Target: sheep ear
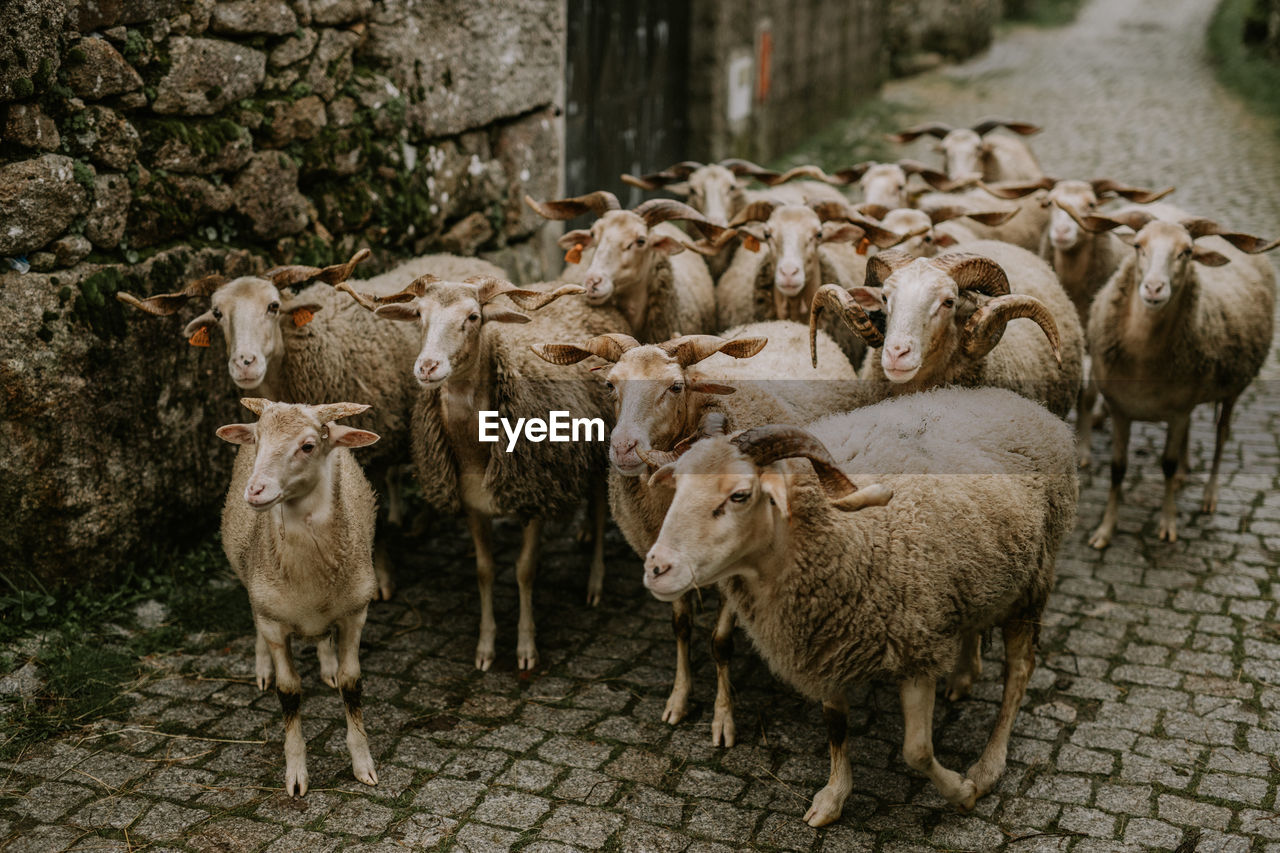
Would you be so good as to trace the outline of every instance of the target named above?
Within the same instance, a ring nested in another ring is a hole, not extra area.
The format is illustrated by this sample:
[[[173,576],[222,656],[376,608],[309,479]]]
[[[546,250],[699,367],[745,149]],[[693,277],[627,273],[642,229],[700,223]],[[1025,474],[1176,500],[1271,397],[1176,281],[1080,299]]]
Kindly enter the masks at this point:
[[[948,248],[958,244],[957,239],[953,236],[944,232],[936,232],[933,236],[933,241],[935,245],[941,248]]]
[[[382,305],[376,308],[375,312],[376,316],[386,319],[404,321],[417,322],[419,318],[419,310],[416,302],[407,302],[403,303],[394,303]]]
[[[590,230],[586,229],[576,229],[565,233],[557,239],[557,243],[560,248],[571,249],[579,245],[584,248],[589,247],[592,243],[592,234]]]
[[[239,445],[252,445],[257,442],[253,424],[230,424],[219,428],[216,433],[222,440]]]
[[[849,292],[857,303],[866,311],[885,311],[885,306],[882,289],[863,286],[857,286],[849,289]]]
[[[217,321],[210,310],[200,315],[187,324],[182,333],[194,346],[208,346],[208,337],[210,328],[217,325]],[[193,340],[198,335],[202,335],[203,343]]]
[[[512,310],[495,307],[491,305],[485,305],[482,309],[482,315],[485,322],[512,323],[527,323],[531,321],[530,317],[524,314]]]
[[[734,387],[722,384],[711,382],[694,381],[690,383],[689,390],[695,392],[716,395],[728,395],[737,392]]]
[[[788,498],[787,483],[787,477],[783,472],[775,470],[761,471],[760,478],[761,489],[770,499],[773,504],[778,507],[784,518],[791,518]]]
[[[648,487],[652,488],[661,487],[674,488],[674,481],[673,483],[675,461],[661,466],[651,475],[648,481]]]
[[[683,251],[691,247],[678,239],[667,235],[651,235],[646,246],[657,252],[670,256]]]
[[[358,429],[336,424],[332,424],[328,426],[330,442],[335,446],[355,448],[371,445],[380,439],[379,435],[370,431]]]
[[[667,186],[663,189],[668,192],[679,195],[686,196],[690,194],[690,189],[687,181],[681,181],[683,182],[674,183]]]
[[[1207,266],[1221,266],[1230,262],[1229,258],[1215,251],[1198,247],[1194,248],[1192,257],[1194,261]]]
[[[893,489],[880,484],[873,484],[859,489],[843,498],[832,500],[830,505],[839,510],[845,512],[853,512],[870,507],[886,505],[891,499],[893,495]]]

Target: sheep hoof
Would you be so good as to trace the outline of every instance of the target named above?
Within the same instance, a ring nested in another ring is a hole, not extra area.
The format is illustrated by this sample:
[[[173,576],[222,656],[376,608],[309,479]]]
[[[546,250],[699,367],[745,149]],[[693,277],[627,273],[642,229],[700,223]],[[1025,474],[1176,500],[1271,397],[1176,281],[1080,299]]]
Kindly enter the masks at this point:
[[[270,688],[272,680],[272,674],[270,670],[264,672],[259,670],[256,675],[257,685],[261,691],[265,691]]]
[[[356,779],[365,784],[371,786],[376,786],[378,782],[377,774],[371,759],[367,757],[363,761],[357,762],[353,761],[353,772]]]
[[[687,691],[673,690],[667,701],[661,720],[675,726],[684,719],[687,713]]]
[[[1077,458],[1078,467],[1082,469],[1088,469],[1091,465],[1091,454],[1088,452],[1082,452]]]
[[[589,607],[598,607],[602,598],[602,589],[598,588],[589,588],[587,598],[587,603]]]
[[[389,578],[379,580],[378,591],[375,600],[390,601],[394,595],[395,587],[394,581]]]
[[[846,797],[828,785],[819,791],[814,797],[811,805],[804,817],[805,822],[813,827],[820,827],[831,823],[840,817]]]
[[[731,713],[716,714],[712,724],[712,746],[730,748],[735,744],[736,734],[735,724]]]
[[[1112,535],[1112,531],[1103,526],[1096,530],[1089,540],[1089,545],[1095,549],[1100,550],[1105,549],[1109,545]]]
[[[955,805],[960,812],[968,812],[974,809],[978,795],[978,789],[976,784],[970,779],[966,778],[963,782],[961,788],[961,792],[958,797],[954,802]]]
[[[972,683],[972,678],[966,676],[965,678],[954,677],[949,680],[946,697],[949,702],[956,702],[962,700],[968,696]]]
[[[494,661],[495,655],[493,646],[491,644],[487,647],[478,647],[476,652],[475,663],[476,668],[482,671],[489,671]]]
[[[1202,504],[1202,512],[1208,514],[1216,513],[1217,494],[1215,489],[1212,490],[1206,489]]]
[[[1176,520],[1162,518],[1159,525],[1158,534],[1159,541],[1177,542]]]
[[[286,772],[285,791],[286,795],[293,797],[301,797],[305,795],[308,789],[309,780],[305,763],[300,768],[292,767],[286,767]]]

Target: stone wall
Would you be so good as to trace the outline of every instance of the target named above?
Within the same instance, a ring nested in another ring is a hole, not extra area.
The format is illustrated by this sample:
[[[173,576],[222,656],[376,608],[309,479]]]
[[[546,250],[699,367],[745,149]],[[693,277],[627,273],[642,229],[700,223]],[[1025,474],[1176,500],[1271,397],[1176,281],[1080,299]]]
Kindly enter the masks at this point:
[[[483,254],[525,279],[541,277],[546,266],[535,217],[520,204],[521,195],[553,196],[560,187],[561,143],[556,101],[561,88],[564,29],[560,0],[12,0],[0,5],[0,260],[0,493],[0,563],[11,563],[5,576],[71,580],[106,572],[186,534],[204,534],[215,526],[232,454],[212,436],[217,425],[239,418],[220,343],[204,350],[185,346],[177,333],[190,314],[156,320],[126,309],[112,297],[118,289],[146,294],[177,289],[188,279],[208,273],[245,274],[280,262],[327,263],[368,245],[376,252],[369,274],[411,255],[440,250]]]
[[[890,70],[895,76],[923,70],[945,59],[963,59],[989,46],[994,28],[1004,12],[1003,0],[892,0],[887,4],[888,16],[886,41]]]
[[[883,77],[884,0],[695,0],[692,7],[689,89],[690,156],[717,159],[732,156],[769,160],[876,92]],[[761,43],[767,30],[770,45],[767,94],[753,82],[750,115],[739,121],[730,120],[730,68],[735,58],[750,57],[753,81],[760,75]]]

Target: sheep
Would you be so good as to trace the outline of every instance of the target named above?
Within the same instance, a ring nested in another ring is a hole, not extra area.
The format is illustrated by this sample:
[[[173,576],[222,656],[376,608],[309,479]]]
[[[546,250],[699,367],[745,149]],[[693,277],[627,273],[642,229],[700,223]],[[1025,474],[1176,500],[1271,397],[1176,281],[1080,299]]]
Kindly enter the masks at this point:
[[[271,682],[273,668],[285,726],[285,793],[302,797],[308,789],[305,742],[300,723],[301,686],[290,646],[290,636],[318,637],[322,679],[340,692],[346,709],[347,743],[355,778],[371,787],[378,781],[363,720],[359,644],[370,601],[379,593],[372,557],[377,505],[374,493],[350,450],[378,442],[378,434],[338,424],[334,421],[366,411],[369,405],[352,403],[309,405],[272,402],[264,398],[245,398],[240,401],[260,419],[255,423],[226,425],[216,430],[219,438],[239,446],[222,516],[222,543],[228,561],[248,592],[256,630],[256,675],[259,688],[265,690]],[[337,628],[336,652],[331,631]]]
[[[645,559],[644,585],[660,600],[672,601],[696,587],[720,584],[737,618],[774,673],[808,698],[822,703],[829,736],[831,766],[828,784],[815,795],[804,820],[817,827],[838,819],[853,783],[846,750],[847,688],[857,682],[885,677],[898,680],[905,724],[903,756],[911,767],[928,774],[945,799],[966,811],[995,786],[1004,769],[1010,731],[1034,665],[1040,618],[1053,582],[1055,559],[1062,537],[1073,526],[1078,489],[1068,429],[1041,406],[1001,389],[938,389],[823,418],[806,429],[776,424],[698,441],[682,457],[653,473],[651,483],[675,491],[659,535]],[[949,672],[949,698],[960,699],[980,672],[980,634],[997,625],[1002,629],[1006,654],[1002,708],[982,755],[963,777],[937,763],[931,746],[935,679]]]
[[[395,468],[409,457],[409,419],[418,388],[410,372],[395,367],[410,362],[417,352],[418,340],[412,329],[381,323],[330,287],[348,279],[357,265],[371,255],[363,248],[346,263],[321,269],[303,266],[276,267],[259,276],[244,276],[231,281],[214,275],[192,282],[182,291],[140,299],[130,293],[117,293],[117,299],[151,315],[174,315],[190,298],[208,299],[210,308],[187,324],[182,333],[195,346],[210,346],[210,330],[220,329],[227,344],[229,375],[238,388],[272,400],[299,403],[321,399],[366,399],[375,403],[372,413],[359,421],[383,437],[380,449],[368,461],[372,479],[387,498],[386,520],[398,524],[402,515]],[[393,293],[418,276],[430,272],[442,275],[503,275],[500,269],[482,260],[448,255],[423,256],[359,285],[361,289],[383,294]],[[380,540],[376,558],[380,598],[390,599],[395,582]]]
[[[517,649],[518,669],[529,670],[538,664],[531,596],[544,520],[574,510],[582,495],[597,493],[595,504],[596,539],[588,588],[589,603],[598,603],[603,583],[604,467],[603,433],[611,411],[603,390],[585,374],[571,381],[530,352],[533,343],[563,334],[588,337],[626,328],[626,322],[618,311],[560,297],[584,292],[580,285],[539,285],[527,290],[488,276],[452,283],[427,274],[415,280],[402,293],[371,299],[344,284],[340,287],[382,320],[402,321],[418,330],[420,344],[412,368],[421,389],[412,414],[412,455],[424,500],[438,513],[464,513],[475,545],[481,616],[475,664],[486,672],[494,662],[496,629],[492,601],[494,570],[491,522],[494,516],[515,516],[524,520],[523,543],[516,567],[520,606]],[[599,419],[600,442],[586,441],[569,443],[481,441],[481,411],[496,411],[513,424],[519,419],[548,418],[550,412],[567,411],[576,418]],[[503,307],[496,299],[504,295],[532,316]]]
[[[1170,221],[1139,209],[1107,215],[1090,214],[1081,220],[1084,227],[1098,232],[1125,225],[1137,233],[1130,239],[1136,251],[1126,258],[1093,300],[1088,327],[1093,379],[1105,399],[1112,422],[1111,485],[1103,518],[1089,540],[1094,549],[1107,548],[1115,531],[1127,458],[1131,421],[1164,421],[1169,425],[1162,460],[1166,488],[1158,527],[1159,540],[1177,541],[1175,494],[1187,477],[1189,423],[1193,408],[1200,403],[1213,402],[1218,409],[1214,455],[1201,507],[1206,514],[1216,511],[1219,467],[1235,402],[1257,374],[1271,347],[1276,284],[1273,266],[1256,254],[1280,247],[1280,240],[1269,243],[1247,234],[1226,231],[1211,220],[1186,216]]]
[[[1104,178],[1090,181],[1060,180],[1047,177],[1035,182],[989,185],[984,188],[998,198],[1017,199],[1037,190],[1048,190],[1042,203],[1050,210],[1050,219],[1043,235],[1039,253],[1054,269],[1062,286],[1075,305],[1082,325],[1087,325],[1090,305],[1095,294],[1113,274],[1129,249],[1115,234],[1088,231],[1079,224],[1080,218],[1097,212],[1101,200],[1116,196],[1140,204],[1152,203],[1172,192],[1173,186],[1158,191],[1129,186]],[[1077,446],[1079,467],[1090,465],[1090,441],[1097,390],[1088,378],[1090,371],[1087,356],[1084,371],[1085,378],[1077,405]]]
[[[900,143],[907,143],[925,135],[931,135],[940,139],[935,149],[944,154],[946,174],[953,180],[980,178],[988,182],[1034,180],[1043,176],[1039,162],[1025,143],[1011,136],[987,134],[1001,126],[1023,137],[1037,133],[1042,129],[1030,123],[988,117],[970,128],[954,128],[942,122],[929,122],[889,135],[890,140]]]
[[[908,236],[886,230],[854,213],[847,205],[828,203],[811,206],[757,202],[740,212],[732,223],[746,250],[737,253],[729,269],[721,279],[716,291],[718,324],[723,328],[766,319],[806,320],[809,315],[813,295],[822,283],[834,281],[850,287],[862,280],[868,245],[888,248]],[[860,364],[865,347],[860,339],[835,325],[829,330],[854,365]]]
[[[656,539],[671,498],[668,490],[648,488],[649,460],[692,440],[709,419],[717,416],[737,428],[775,421],[802,423],[829,412],[859,405],[857,375],[831,340],[822,334],[817,344],[824,352],[823,370],[799,382],[777,381],[777,377],[800,375],[805,351],[805,326],[785,320],[745,325],[728,331],[724,337],[704,335],[682,337],[657,345],[642,345],[630,336],[615,334],[596,337],[582,344],[548,343],[534,349],[541,358],[556,364],[575,364],[593,356],[610,363],[603,377],[613,396],[616,421],[609,444],[609,498],[613,517],[630,545],[642,559]],[[732,611],[721,607],[712,639],[717,669],[717,688],[712,725],[712,745],[732,746],[736,739],[729,676],[733,621]],[[673,625],[677,648],[676,677],[661,719],[674,725],[686,717],[691,683],[689,652],[691,603],[687,595],[673,602]],[[768,342],[768,352],[757,356]]]
[[[810,318],[810,332],[816,332],[822,310],[833,309],[876,350],[869,352],[861,374],[864,382],[879,384],[882,395],[900,395],[948,384],[975,387],[985,385],[1007,388],[1043,403],[1054,413],[1064,418],[1076,400],[1081,382],[1083,335],[1073,307],[1045,262],[1025,251],[997,241],[977,241],[931,259],[914,259],[899,251],[879,253],[868,263],[866,285],[849,290],[828,284],[818,291]],[[866,311],[883,311],[888,315],[883,330],[872,322]],[[1006,327],[1012,319],[1025,317],[1034,320],[1040,330],[1026,323]]]
[[[994,224],[987,224],[982,217],[974,216],[965,224],[966,232],[978,239],[997,240],[1011,244],[1035,253],[1039,252],[1042,236],[1049,223],[1049,211],[1043,204],[1042,194],[1017,201],[1011,206],[1004,205],[983,186],[967,184],[950,191],[925,193],[916,200],[916,206],[932,216],[939,212],[959,211],[976,214],[1004,211],[1008,214]]]
[[[565,220],[590,212],[599,216],[590,229],[575,229],[560,236],[558,244],[569,250],[565,260],[578,264],[585,248],[593,249],[581,279],[590,305],[614,304],[626,319],[630,331],[643,341],[660,341],[679,335],[714,331],[715,319],[714,283],[700,254],[714,255],[720,248],[704,240],[695,243],[669,220],[683,219],[692,223],[709,241],[721,238],[725,231],[685,204],[660,198],[643,203],[633,210],[622,210],[616,197],[610,192],[598,191],[579,197],[541,203],[525,196],[528,206],[546,219]]]
[[[905,159],[893,163],[867,161],[841,169],[830,175],[816,166],[800,166],[773,178],[764,179],[773,186],[798,177],[806,177],[835,186],[843,186],[857,182],[863,197],[863,204],[893,208],[909,206],[912,197],[908,190],[909,176],[918,175],[936,189],[950,188],[954,184],[946,175],[918,161]],[[805,203],[842,200],[844,199],[807,199]]]
[[[1018,208],[981,210],[959,205],[948,207],[932,207],[928,211],[906,207],[889,208],[865,203],[854,208],[858,213],[888,230],[907,235],[895,248],[914,257],[934,257],[939,251],[980,239],[971,224],[1000,225],[1019,213]],[[956,221],[965,218],[971,223]]]

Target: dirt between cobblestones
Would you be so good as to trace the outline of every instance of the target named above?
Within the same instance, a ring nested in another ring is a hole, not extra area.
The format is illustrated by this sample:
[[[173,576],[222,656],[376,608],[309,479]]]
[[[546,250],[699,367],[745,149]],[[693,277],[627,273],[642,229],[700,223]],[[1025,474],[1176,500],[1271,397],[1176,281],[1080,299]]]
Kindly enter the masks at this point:
[[[527,678],[515,672],[515,525],[500,525],[498,661],[488,674],[472,667],[478,612],[465,528],[442,523],[429,539],[397,542],[402,589],[393,602],[372,605],[364,645],[366,717],[380,782],[366,789],[350,775],[341,702],[319,679],[313,652],[302,648],[303,730],[309,744],[311,790],[303,801],[283,797],[280,707],[253,685],[251,637],[212,651],[161,654],[124,718],[39,745],[0,765],[0,835],[11,851],[98,850],[574,850],[1018,851],[1280,851],[1280,822],[1275,811],[1280,749],[1280,585],[1275,569],[1280,553],[1280,373],[1274,351],[1264,375],[1239,404],[1216,515],[1194,513],[1212,440],[1207,410],[1194,419],[1192,481],[1182,495],[1178,543],[1157,542],[1162,429],[1135,428],[1127,492],[1114,545],[1100,554],[1085,544],[1105,502],[1108,435],[1094,433],[1094,468],[1082,474],[1079,524],[1064,546],[1042,636],[1040,664],[1014,731],[1007,773],[971,815],[956,815],[902,759],[896,690],[881,684],[853,695],[850,728],[855,790],[840,822],[818,831],[800,819],[828,771],[821,712],[775,681],[740,636],[734,669],[738,745],[725,750],[710,746],[713,600],[697,618],[693,715],[676,727],[659,722],[674,668],[669,608],[647,596],[640,583],[640,562],[612,530],[604,604],[584,606],[587,558],[567,522],[551,531],[535,596],[542,664]],[[889,86],[885,95],[955,124],[992,114],[1039,122],[1047,129],[1032,141],[1051,175],[1178,185],[1177,204],[1271,238],[1280,230],[1280,150],[1270,128],[1215,83],[1201,45],[1213,4],[1199,0],[1109,0],[1094,3],[1066,30],[1014,30],[977,61]],[[978,756],[998,709],[1001,654],[998,641],[971,699],[938,703],[935,736],[940,762],[963,770]]]

